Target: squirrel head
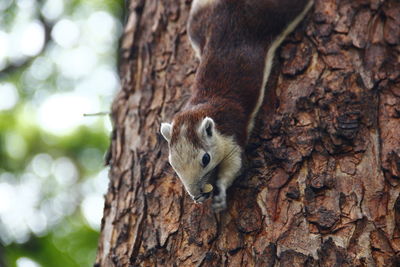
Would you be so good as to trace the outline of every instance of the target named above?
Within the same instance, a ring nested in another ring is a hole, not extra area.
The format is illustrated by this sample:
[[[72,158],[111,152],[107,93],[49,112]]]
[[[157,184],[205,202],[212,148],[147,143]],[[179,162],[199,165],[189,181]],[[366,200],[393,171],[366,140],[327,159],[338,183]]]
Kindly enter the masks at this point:
[[[194,112],[184,112],[184,113],[176,115],[172,123],[161,123],[161,133],[168,143],[169,147],[169,162],[179,177],[190,196],[197,202],[202,202],[209,196],[212,189],[211,182],[213,175],[222,159],[224,151],[223,142],[223,138],[216,128],[214,120],[210,117],[202,116]]]

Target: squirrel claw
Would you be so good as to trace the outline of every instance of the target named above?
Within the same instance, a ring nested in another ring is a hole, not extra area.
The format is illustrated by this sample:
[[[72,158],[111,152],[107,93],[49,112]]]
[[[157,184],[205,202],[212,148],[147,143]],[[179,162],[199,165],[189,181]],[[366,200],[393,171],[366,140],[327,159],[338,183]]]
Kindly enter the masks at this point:
[[[227,208],[226,197],[222,195],[218,195],[214,197],[212,203],[212,207],[215,212],[218,213],[226,209]]]

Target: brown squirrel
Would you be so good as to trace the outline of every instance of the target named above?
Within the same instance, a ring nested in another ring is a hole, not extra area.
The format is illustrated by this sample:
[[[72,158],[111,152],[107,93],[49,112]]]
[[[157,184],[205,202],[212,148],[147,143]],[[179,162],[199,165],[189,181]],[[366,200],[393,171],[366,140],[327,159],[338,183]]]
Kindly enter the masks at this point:
[[[212,206],[214,210],[220,211],[226,208],[226,191],[239,174],[242,166],[242,154],[254,124],[255,117],[264,99],[264,89],[270,74],[274,55],[276,50],[288,34],[293,31],[312,6],[313,0],[193,0],[188,23],[189,38],[196,54],[201,59],[192,88],[193,93],[185,108],[174,116],[172,123],[161,123],[161,132],[169,145],[169,162],[178,175],[191,197],[197,202],[202,202],[214,192]],[[217,174],[216,184],[212,185],[212,175]]]

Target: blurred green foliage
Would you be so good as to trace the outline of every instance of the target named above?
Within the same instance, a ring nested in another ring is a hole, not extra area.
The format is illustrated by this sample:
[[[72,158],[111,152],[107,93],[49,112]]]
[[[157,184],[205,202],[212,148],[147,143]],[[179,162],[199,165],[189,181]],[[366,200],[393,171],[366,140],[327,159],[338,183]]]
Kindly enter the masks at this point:
[[[60,137],[49,134],[42,130],[36,125],[27,125],[19,120],[21,117],[17,111],[14,112],[0,113],[0,168],[4,171],[16,173],[23,171],[33,156],[39,153],[45,152],[55,157],[66,156],[77,160],[76,163],[80,171],[85,176],[93,174],[89,169],[85,168],[85,162],[79,159],[85,149],[90,148],[96,148],[103,152],[107,150],[109,139],[108,134],[101,124],[90,127],[82,126],[75,130],[72,134]],[[11,158],[5,149],[7,140],[6,135],[11,132],[15,132],[22,136],[26,144],[26,156],[19,158]]]
[[[26,222],[30,231],[27,238],[13,239],[12,233],[8,233],[5,217],[8,213],[1,214],[2,203],[0,203],[0,265],[25,267],[17,263],[20,258],[28,258],[39,266],[55,267],[60,266],[92,266],[95,258],[99,233],[97,228],[90,223],[82,205],[88,192],[99,183],[96,177],[104,170],[103,156],[109,144],[109,127],[105,127],[108,117],[98,117],[93,122],[78,126],[68,133],[62,134],[54,134],[43,128],[37,120],[37,110],[50,95],[65,92],[65,88],[59,87],[59,81],[63,80],[67,91],[72,91],[84,77],[79,79],[65,78],[59,69],[54,69],[44,82],[26,78],[34,60],[40,57],[48,57],[51,51],[57,44],[51,38],[44,45],[40,53],[17,60],[7,60],[0,74],[0,84],[9,83],[14,85],[18,93],[18,103],[10,109],[0,110],[0,185],[17,186],[24,181],[25,174],[34,175],[43,188],[38,191],[50,192],[54,195],[77,190],[76,196],[71,194],[73,206],[72,210],[64,210],[61,204],[59,212],[65,214],[55,223],[47,223],[44,229],[37,231]],[[62,13],[54,19],[43,19],[42,8],[55,0],[3,0],[9,3],[0,13],[0,31],[11,32],[19,14],[19,7],[29,2],[35,6],[31,20],[40,20],[46,28],[52,29],[63,18],[82,20],[95,12],[102,11],[108,13],[119,22],[121,27],[124,8],[124,0],[57,0],[63,3]],[[55,162],[61,158],[68,158],[74,165],[78,174],[74,184],[69,184],[64,181],[58,181],[54,170]],[[118,36],[114,36],[115,42],[107,45],[113,46],[98,55],[98,62],[115,70],[116,69]],[[33,162],[36,156],[42,154],[49,155],[53,162],[50,168],[50,174],[45,177],[34,173]],[[42,212],[46,210],[46,201],[55,201],[56,196],[48,196],[48,192],[41,194],[34,211]],[[107,110],[112,99],[112,95],[95,96],[102,100],[99,111]],[[12,208],[18,204],[11,203]],[[20,196],[14,196],[15,201]],[[118,35],[118,28],[114,34]]]
[[[68,217],[56,227],[47,235],[40,237],[31,238],[28,242],[21,244],[12,244],[5,247],[5,253],[8,266],[12,267],[16,267],[16,261],[21,257],[27,257],[34,260],[43,266],[69,266],[74,267],[89,266],[93,266],[96,251],[96,247],[99,233],[86,225],[83,218],[77,213],[72,216]]]

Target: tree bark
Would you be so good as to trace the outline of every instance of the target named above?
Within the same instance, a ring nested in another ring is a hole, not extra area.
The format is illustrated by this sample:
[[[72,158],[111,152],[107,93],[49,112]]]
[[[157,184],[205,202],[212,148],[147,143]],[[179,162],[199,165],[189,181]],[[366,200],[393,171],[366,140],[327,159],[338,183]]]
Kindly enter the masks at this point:
[[[111,166],[109,190],[105,198],[105,207],[96,266],[400,266],[400,2],[396,0],[317,0],[313,9],[303,22],[278,50],[272,75],[266,89],[266,100],[257,117],[256,126],[246,151],[246,166],[243,173],[228,191],[228,209],[220,214],[213,214],[209,201],[202,205],[194,204],[167,162],[168,146],[159,133],[159,123],[171,120],[173,116],[187,101],[198,63],[189,44],[185,28],[191,1],[177,0],[131,0],[121,48],[120,74],[122,81],[122,89],[117,95],[112,108],[114,126],[109,161]]]

